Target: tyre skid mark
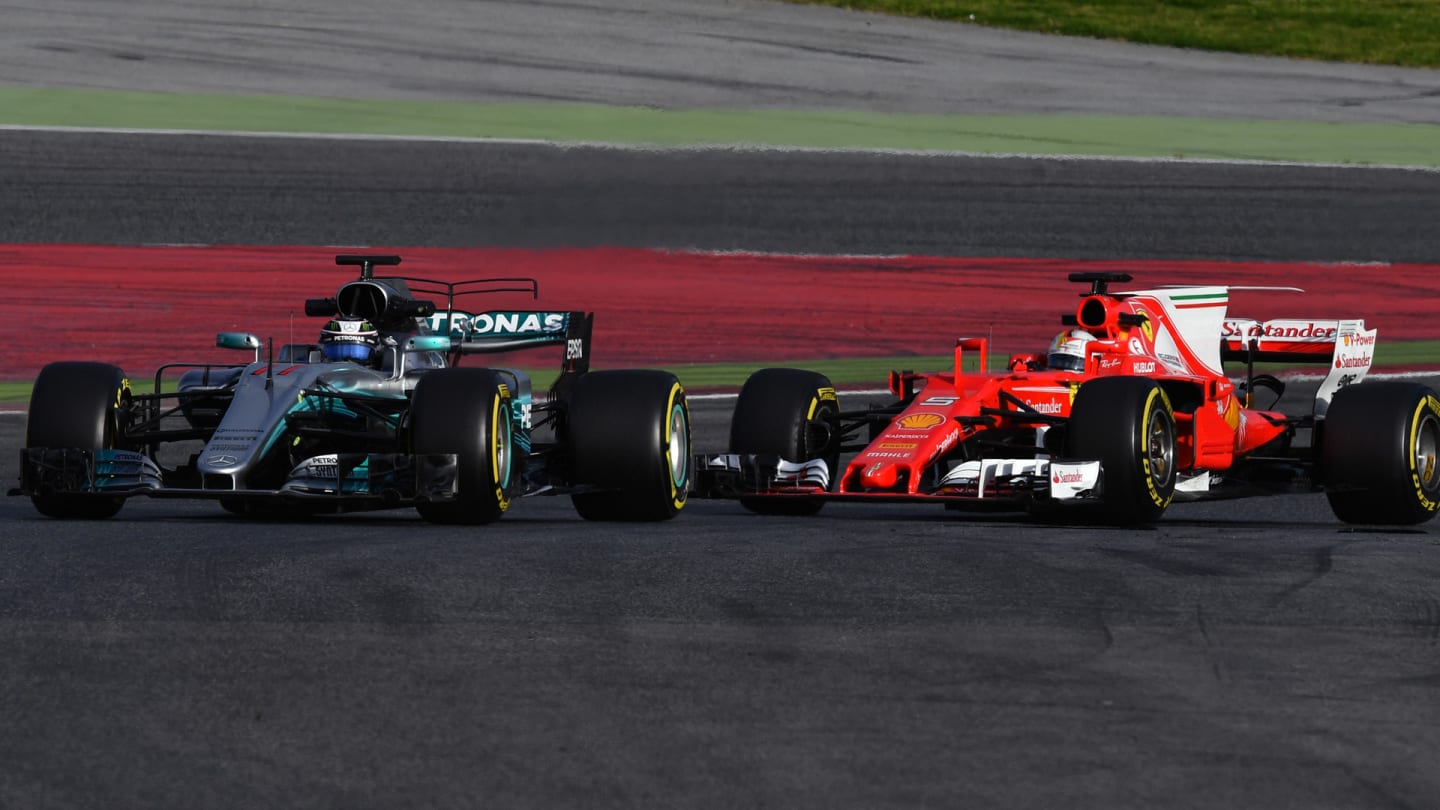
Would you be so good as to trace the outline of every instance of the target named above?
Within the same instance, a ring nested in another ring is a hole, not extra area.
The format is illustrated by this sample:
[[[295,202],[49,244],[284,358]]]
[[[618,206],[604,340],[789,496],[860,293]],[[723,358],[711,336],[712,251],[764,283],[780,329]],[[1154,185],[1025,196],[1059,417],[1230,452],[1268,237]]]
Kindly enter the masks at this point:
[[[1275,608],[1281,605],[1292,595],[1318,581],[1330,573],[1334,566],[1334,552],[1337,547],[1333,545],[1316,548],[1312,554],[1313,564],[1313,569],[1311,573],[1298,581],[1287,586],[1277,593],[1270,601],[1270,607]]]

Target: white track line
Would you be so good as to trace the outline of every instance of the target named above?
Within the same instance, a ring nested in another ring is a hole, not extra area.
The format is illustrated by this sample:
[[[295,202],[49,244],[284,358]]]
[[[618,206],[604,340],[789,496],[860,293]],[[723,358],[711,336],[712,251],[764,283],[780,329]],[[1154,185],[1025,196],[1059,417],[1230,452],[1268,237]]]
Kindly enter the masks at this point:
[[[954,157],[979,159],[1123,163],[1188,164],[1337,169],[1352,169],[1440,173],[1440,166],[1422,166],[1395,164],[1335,163],[1257,159],[1196,158],[983,152],[872,147],[826,147],[737,143],[733,144],[692,144],[670,145],[592,141],[565,141],[542,139],[377,134],[207,130],[15,125],[0,125],[0,131],[249,138],[348,141],[373,141],[540,146],[563,150],[572,149],[609,150],[631,152],[711,152],[861,155],[865,154],[916,157]]]

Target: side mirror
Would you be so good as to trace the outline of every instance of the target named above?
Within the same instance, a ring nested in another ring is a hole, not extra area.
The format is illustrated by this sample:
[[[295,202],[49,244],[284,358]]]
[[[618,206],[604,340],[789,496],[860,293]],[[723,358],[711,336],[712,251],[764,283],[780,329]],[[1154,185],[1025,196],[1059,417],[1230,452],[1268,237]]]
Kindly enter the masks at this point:
[[[216,346],[228,349],[252,350],[254,354],[254,361],[259,362],[262,343],[258,337],[250,333],[232,332],[217,333]]]
[[[320,299],[306,299],[304,308],[306,316],[317,317],[331,317],[338,314],[338,301],[334,298],[322,298]]]
[[[428,318],[434,314],[436,310],[434,302],[426,300],[415,300],[399,304],[395,307],[397,316],[408,318]]]

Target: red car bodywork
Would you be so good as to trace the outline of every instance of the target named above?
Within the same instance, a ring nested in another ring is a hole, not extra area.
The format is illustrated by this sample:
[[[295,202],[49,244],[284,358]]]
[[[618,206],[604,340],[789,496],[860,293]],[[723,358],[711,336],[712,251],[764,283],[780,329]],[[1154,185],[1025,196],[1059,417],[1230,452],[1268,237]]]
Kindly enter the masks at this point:
[[[1265,327],[1246,321],[1224,319],[1229,296],[1225,288],[1192,288],[1117,295],[1091,295],[1083,298],[1074,321],[1097,338],[1089,344],[1084,371],[1035,369],[1027,356],[1013,357],[1005,370],[988,369],[989,348],[984,337],[956,341],[954,371],[930,374],[896,373],[891,376],[891,391],[910,404],[848,463],[839,481],[837,494],[894,493],[898,481],[904,481],[906,494],[921,495],[925,468],[957,445],[986,431],[1020,428],[1047,429],[1056,420],[1042,417],[1068,417],[1074,397],[1084,381],[1105,376],[1144,376],[1161,382],[1175,407],[1178,470],[1187,472],[1227,470],[1234,462],[1288,432],[1292,422],[1284,413],[1247,407],[1244,395],[1219,367],[1223,355],[1239,360],[1249,349],[1246,333]],[[1329,361],[1342,325],[1336,322],[1311,322],[1271,326],[1272,335],[1255,345],[1256,354],[1270,360]],[[1350,342],[1373,347],[1374,335],[1356,322],[1343,327]],[[1369,353],[1355,352],[1342,358],[1357,379],[1369,366]],[[1187,331],[1208,335],[1209,346],[1193,349],[1186,340]],[[941,487],[934,494],[954,494]]]
[[[1118,523],[1152,521],[1172,501],[1321,490],[1318,437],[1331,401],[1341,389],[1359,383],[1371,366],[1376,333],[1359,320],[1280,319],[1263,322],[1228,315],[1231,287],[1195,286],[1112,292],[1108,285],[1131,280],[1122,273],[1083,273],[1069,278],[1092,285],[1060,323],[1087,336],[1082,369],[1050,369],[1036,355],[1014,355],[1004,368],[991,368],[986,338],[958,339],[952,368],[938,373],[892,372],[888,383],[895,402],[862,410],[843,411],[828,380],[810,372],[774,368],[755,373],[739,396],[729,454],[700,456],[697,489],[702,496],[737,497],[756,512],[807,513],[829,500],[939,500],[958,507],[1031,509],[1059,502],[1105,505]],[[1381,384],[1371,384],[1345,425],[1364,424],[1367,412],[1402,415],[1380,417],[1386,431],[1409,443],[1381,459],[1362,458],[1363,466],[1385,471],[1408,463],[1413,486],[1401,512],[1424,520],[1435,511],[1440,401],[1427,389],[1383,391],[1379,405],[1367,401]],[[1255,374],[1255,363],[1323,363],[1328,371],[1304,413],[1275,411],[1285,384],[1271,375]],[[767,430],[764,410],[805,425],[800,432]],[[1338,499],[1353,503],[1359,485],[1346,482]],[[1268,389],[1275,399],[1256,408],[1256,394]],[[1234,380],[1222,366],[1226,363],[1244,364]],[[814,381],[798,398],[784,391]]]

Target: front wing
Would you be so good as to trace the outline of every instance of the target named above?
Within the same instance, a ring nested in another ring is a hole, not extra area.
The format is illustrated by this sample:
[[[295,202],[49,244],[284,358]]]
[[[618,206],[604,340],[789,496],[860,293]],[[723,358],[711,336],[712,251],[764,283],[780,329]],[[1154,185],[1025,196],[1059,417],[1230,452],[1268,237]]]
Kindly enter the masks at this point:
[[[162,469],[144,453],[122,450],[85,450],[70,448],[28,448],[21,450],[21,486],[15,494],[118,497],[147,496],[165,498],[275,500],[301,502],[330,502],[339,510],[375,509],[453,500],[457,497],[457,462],[455,454],[415,454],[346,453],[317,456],[295,466],[279,489],[207,488],[204,481],[186,483],[200,486],[168,486]]]
[[[693,495],[700,498],[796,498],[850,501],[909,501],[936,502],[980,508],[1021,508],[1041,501],[1076,504],[1099,502],[1103,496],[1103,471],[1099,460],[996,459],[967,461],[954,466],[933,485],[914,492],[898,491],[835,492],[828,464],[823,460],[791,461],[774,454],[730,454],[696,455]]]

